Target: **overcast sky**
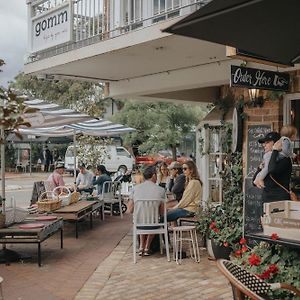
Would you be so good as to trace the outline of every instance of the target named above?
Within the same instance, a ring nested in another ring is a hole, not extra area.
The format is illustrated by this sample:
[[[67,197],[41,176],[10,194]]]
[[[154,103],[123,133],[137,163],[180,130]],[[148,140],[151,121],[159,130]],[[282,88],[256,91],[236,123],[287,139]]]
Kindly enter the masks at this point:
[[[0,58],[5,60],[6,65],[2,68],[3,72],[0,73],[0,85],[7,87],[7,82],[12,80],[21,71],[23,71],[24,59],[27,49],[27,13],[26,0],[0,0]]]

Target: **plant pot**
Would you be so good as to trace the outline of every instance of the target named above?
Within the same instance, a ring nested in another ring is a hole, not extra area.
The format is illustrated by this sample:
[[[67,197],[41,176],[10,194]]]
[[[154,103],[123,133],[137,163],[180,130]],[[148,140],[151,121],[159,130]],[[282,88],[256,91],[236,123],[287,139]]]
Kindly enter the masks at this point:
[[[211,239],[211,243],[212,249],[215,259],[229,259],[229,257],[232,251],[232,248],[230,247],[226,247],[222,245],[219,245],[219,243],[215,241],[213,240],[215,239]]]
[[[208,254],[211,258],[215,259],[214,253],[212,247],[212,240],[207,238],[206,241],[206,246]]]

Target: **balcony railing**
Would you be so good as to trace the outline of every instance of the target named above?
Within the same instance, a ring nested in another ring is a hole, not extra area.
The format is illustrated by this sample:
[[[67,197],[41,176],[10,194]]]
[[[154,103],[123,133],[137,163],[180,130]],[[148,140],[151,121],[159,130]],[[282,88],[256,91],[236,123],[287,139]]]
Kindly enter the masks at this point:
[[[38,18],[41,14],[50,13],[58,7],[70,3],[71,7],[72,25],[71,23],[72,33],[71,41],[43,50],[28,55],[26,63],[32,62],[57,55],[115,37],[138,29],[147,27],[172,18],[186,15],[207,4],[211,0],[36,0],[31,3],[32,18]]]

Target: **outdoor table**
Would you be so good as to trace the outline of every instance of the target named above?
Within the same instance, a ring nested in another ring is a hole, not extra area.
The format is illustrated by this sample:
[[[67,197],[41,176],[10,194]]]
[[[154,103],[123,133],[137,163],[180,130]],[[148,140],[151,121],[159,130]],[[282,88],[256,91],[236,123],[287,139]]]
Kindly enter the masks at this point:
[[[245,234],[246,238],[249,238],[255,240],[264,241],[270,243],[279,244],[285,246],[291,247],[292,248],[296,248],[300,249],[300,241],[285,239],[280,237],[279,239],[274,240],[268,235],[264,235],[263,232],[260,232],[256,233],[251,233]]]
[[[63,247],[63,218],[57,218],[56,220],[48,221],[39,221],[34,217],[29,217],[21,223],[15,223],[8,227],[0,229],[0,243],[5,244],[38,244],[38,262],[39,268],[41,265],[41,243],[60,230],[61,244],[61,250]],[[21,229],[20,225],[30,224],[28,223],[43,223],[45,226],[41,228],[27,229]]]
[[[91,217],[90,218],[90,228],[94,227],[93,226],[93,223],[92,214],[95,209],[94,210],[94,205],[95,205],[99,202],[95,201],[88,201],[82,200],[78,202],[67,206],[62,207],[54,211],[53,213],[58,216],[62,217],[64,221],[75,221],[75,230],[76,238],[78,238],[78,221],[82,219],[87,216]]]

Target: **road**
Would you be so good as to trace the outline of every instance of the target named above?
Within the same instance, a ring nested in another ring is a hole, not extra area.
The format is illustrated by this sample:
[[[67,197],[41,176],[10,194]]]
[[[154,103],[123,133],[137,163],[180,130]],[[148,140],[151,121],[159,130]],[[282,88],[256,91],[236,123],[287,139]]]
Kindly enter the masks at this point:
[[[21,207],[29,207],[32,194],[33,185],[35,181],[39,181],[46,180],[51,173],[32,173],[31,175],[27,173],[20,173],[16,174],[8,173],[6,176],[5,187],[6,185],[6,205],[10,207],[11,199],[14,198],[16,202],[16,206]],[[74,180],[72,176],[65,174],[64,179],[66,184],[72,184],[73,180]]]

